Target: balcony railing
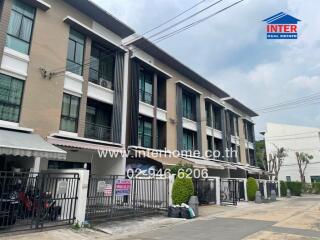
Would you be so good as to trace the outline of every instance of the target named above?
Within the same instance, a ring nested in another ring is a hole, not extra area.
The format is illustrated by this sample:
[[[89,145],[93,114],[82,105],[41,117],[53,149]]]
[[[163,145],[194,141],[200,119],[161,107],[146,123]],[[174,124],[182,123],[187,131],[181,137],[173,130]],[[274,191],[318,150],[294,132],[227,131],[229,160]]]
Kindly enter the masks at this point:
[[[85,133],[85,137],[88,138],[105,141],[111,141],[111,127],[99,124],[92,123],[88,122],[86,122]]]

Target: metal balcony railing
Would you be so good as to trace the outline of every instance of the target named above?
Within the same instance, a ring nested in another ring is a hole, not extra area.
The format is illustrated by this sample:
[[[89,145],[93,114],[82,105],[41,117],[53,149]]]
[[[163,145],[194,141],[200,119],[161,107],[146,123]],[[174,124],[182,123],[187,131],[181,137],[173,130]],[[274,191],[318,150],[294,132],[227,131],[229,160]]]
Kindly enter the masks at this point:
[[[88,138],[105,141],[111,141],[111,127],[109,126],[87,122],[86,121],[85,133],[85,137]]]

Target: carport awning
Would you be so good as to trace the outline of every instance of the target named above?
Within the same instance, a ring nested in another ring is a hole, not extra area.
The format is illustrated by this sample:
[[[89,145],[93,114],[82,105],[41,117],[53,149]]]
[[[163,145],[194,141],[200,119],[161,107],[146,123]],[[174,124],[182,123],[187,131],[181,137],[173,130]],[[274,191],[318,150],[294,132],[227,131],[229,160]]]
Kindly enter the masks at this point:
[[[11,130],[0,129],[0,155],[26,156],[27,157],[38,157],[51,159],[56,160],[56,159],[61,160],[66,160],[66,151],[56,147],[47,142],[39,135],[28,132],[23,132],[19,131]]]
[[[204,166],[205,168],[221,170],[223,170],[226,168],[223,165],[214,161],[207,160],[203,159],[189,158],[185,158],[192,162],[196,164],[197,165]]]

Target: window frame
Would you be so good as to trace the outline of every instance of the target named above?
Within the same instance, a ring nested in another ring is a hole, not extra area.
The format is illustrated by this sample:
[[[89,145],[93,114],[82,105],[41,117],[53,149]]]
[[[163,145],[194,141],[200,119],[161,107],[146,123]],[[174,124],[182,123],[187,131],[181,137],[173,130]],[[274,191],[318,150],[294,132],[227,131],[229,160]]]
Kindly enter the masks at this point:
[[[11,76],[0,73],[0,75],[6,76],[10,78],[10,91],[11,93],[12,82],[13,80],[17,81],[21,81],[22,83],[22,89],[20,99],[19,108],[19,112],[18,116],[17,121],[6,120],[2,119],[2,113],[0,116],[0,120],[2,121],[6,121],[11,122],[18,123],[20,122],[21,112],[22,105],[23,101],[24,93],[25,81]],[[11,103],[10,103],[10,105],[16,105]],[[9,103],[5,103],[3,104],[7,104]],[[0,102],[1,104],[1,100]]]
[[[86,40],[86,36],[83,34],[77,31],[72,28],[70,28],[68,40],[67,57],[67,63],[66,70],[73,73],[77,75],[83,76],[84,60],[85,50]],[[76,62],[77,45],[82,45],[83,49],[82,50],[82,63],[80,64]],[[79,42],[78,42],[74,39],[71,38],[71,35],[72,31],[77,33],[83,36],[83,44]],[[73,59],[69,59],[69,53],[70,41],[74,43],[75,45],[73,55]],[[70,62],[73,64],[78,66],[81,70],[80,74],[79,74],[73,71],[77,68],[74,68],[68,69],[68,62]]]
[[[80,103],[81,98],[74,95],[70,94],[64,92],[63,94],[63,98],[64,98],[65,95],[69,97],[69,103],[68,116],[65,116],[63,113],[63,100],[62,101],[61,113],[60,120],[60,125],[59,129],[62,131],[77,133],[78,132],[79,122]],[[63,129],[62,129],[61,125],[62,121],[63,118],[67,118],[67,120],[74,119],[76,124],[75,127],[75,131],[71,131]],[[76,98],[78,100],[77,111],[77,118],[70,117],[71,106],[71,102],[72,98]]]
[[[7,47],[23,54],[29,55],[30,53],[31,44],[33,36],[34,25],[37,11],[37,8],[31,6],[26,3],[23,2],[23,4],[27,5],[28,7],[33,8],[34,12],[33,13],[33,18],[31,18],[28,16],[20,12],[13,8],[15,0],[14,2],[13,0],[12,7],[10,13],[9,23],[8,24],[8,28],[6,32],[6,36],[13,38],[18,39],[18,40],[28,44],[28,48],[27,53],[22,52],[7,46],[7,37],[6,38],[5,46]],[[9,30],[10,19],[12,15],[12,12],[14,12],[22,16],[21,19],[19,26],[19,31],[18,36],[16,36],[8,32]],[[31,21],[32,23],[29,42],[21,38],[20,37],[22,27],[24,18],[25,18]]]
[[[184,129],[183,130],[183,135],[182,146],[182,150],[187,151],[192,151],[196,150],[196,132],[190,131],[192,130]],[[187,138],[186,137],[187,143],[187,148],[185,148],[184,140],[186,136]],[[191,142],[192,146],[190,146],[190,141],[191,139]],[[192,148],[190,150],[189,146],[190,147]]]
[[[108,53],[108,51],[109,50],[94,42],[92,44],[90,58],[92,58],[93,50],[94,49],[96,49],[97,50],[99,55],[98,60],[99,61],[98,66],[98,70],[94,69],[93,67],[92,60],[90,60],[89,73],[89,81],[95,84],[102,86],[100,82],[100,79],[102,75],[101,72],[101,59],[103,59],[103,57],[101,57],[102,53],[104,53],[106,57],[107,56],[112,58],[112,64],[113,64],[112,68],[111,85],[112,85],[110,89],[112,89],[113,91],[114,85],[115,67],[115,55],[110,49],[109,51],[112,54]],[[96,81],[91,78],[91,71],[93,71],[97,74],[98,78],[98,83],[94,82]],[[105,79],[108,80],[110,79]]]
[[[154,73],[144,68],[140,68],[139,79],[139,100],[143,102],[148,104],[153,105],[154,101]],[[146,85],[148,82],[151,86],[151,93],[146,91]],[[150,101],[146,100],[146,94],[147,94],[151,95],[151,99]],[[148,75],[150,76],[150,79],[145,76]],[[150,82],[146,81],[147,79],[151,81]]]
[[[153,148],[153,124],[152,120],[142,116],[139,116],[138,131],[138,139],[139,139],[141,144],[139,144],[143,147],[149,148]],[[146,126],[145,125],[146,122],[150,123],[151,127],[150,135],[146,134],[145,133]],[[150,139],[150,146],[146,146],[145,143],[145,137],[149,137]]]
[[[182,94],[182,116],[187,119],[194,121],[196,121],[195,106],[195,102],[194,95],[188,93],[184,91]]]

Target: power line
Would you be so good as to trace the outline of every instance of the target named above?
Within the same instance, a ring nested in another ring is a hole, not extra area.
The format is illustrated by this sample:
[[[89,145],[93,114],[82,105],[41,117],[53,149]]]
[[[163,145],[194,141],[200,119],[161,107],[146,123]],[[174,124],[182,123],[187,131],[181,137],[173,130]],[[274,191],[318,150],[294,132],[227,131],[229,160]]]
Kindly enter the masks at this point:
[[[167,34],[158,38],[154,40],[156,43],[164,40],[180,33],[188,29],[205,21],[226,10],[244,1],[245,0],[240,0],[218,11],[213,13],[213,14],[208,15],[208,16],[196,21],[185,26]]]

